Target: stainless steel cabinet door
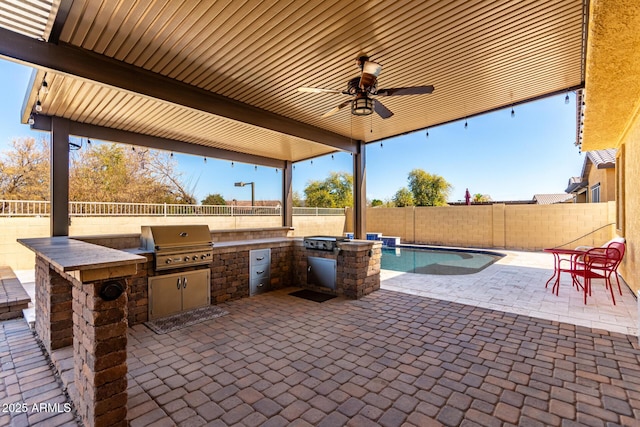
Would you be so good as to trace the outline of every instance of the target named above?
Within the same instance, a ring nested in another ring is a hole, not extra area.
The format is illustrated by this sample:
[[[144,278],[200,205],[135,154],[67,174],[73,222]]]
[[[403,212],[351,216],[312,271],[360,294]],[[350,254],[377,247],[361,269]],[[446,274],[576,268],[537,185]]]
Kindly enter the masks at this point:
[[[210,269],[199,270],[181,274],[183,277],[182,310],[188,310],[208,305],[210,304]]]
[[[171,274],[167,275],[149,277],[149,318],[158,318],[180,312],[182,309],[182,274]]]

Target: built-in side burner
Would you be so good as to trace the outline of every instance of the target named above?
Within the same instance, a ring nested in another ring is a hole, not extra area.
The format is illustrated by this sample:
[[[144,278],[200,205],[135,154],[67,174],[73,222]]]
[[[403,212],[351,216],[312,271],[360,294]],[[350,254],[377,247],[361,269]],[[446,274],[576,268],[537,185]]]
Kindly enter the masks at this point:
[[[350,239],[346,237],[342,236],[308,236],[303,238],[303,244],[306,249],[313,249],[327,251],[332,251],[337,248],[337,244],[340,242],[350,241]]]

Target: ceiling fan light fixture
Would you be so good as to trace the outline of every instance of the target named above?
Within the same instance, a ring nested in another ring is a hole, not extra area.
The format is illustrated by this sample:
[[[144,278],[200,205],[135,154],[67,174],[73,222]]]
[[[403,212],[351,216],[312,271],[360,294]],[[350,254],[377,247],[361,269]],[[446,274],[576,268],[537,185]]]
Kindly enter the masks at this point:
[[[351,109],[353,115],[360,116],[365,116],[373,114],[373,100],[365,96],[363,97],[358,97],[353,100]]]

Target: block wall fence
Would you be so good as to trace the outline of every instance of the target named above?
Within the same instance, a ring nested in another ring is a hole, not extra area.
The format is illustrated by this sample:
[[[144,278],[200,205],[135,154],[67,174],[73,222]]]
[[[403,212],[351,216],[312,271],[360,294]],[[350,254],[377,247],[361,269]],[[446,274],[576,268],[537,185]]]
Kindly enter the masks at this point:
[[[399,236],[403,243],[416,243],[437,245],[536,251],[548,247],[573,247],[581,245],[597,246],[615,236],[615,202],[601,203],[538,205],[507,205],[503,204],[437,207],[367,208],[367,231],[382,233],[387,236]],[[228,217],[74,217],[71,222],[70,236],[79,236],[139,233],[141,225],[206,223],[211,230],[279,227],[281,222],[280,216]],[[49,235],[49,218],[0,218],[0,264],[11,266],[14,270],[33,269],[35,264],[34,254],[15,241],[20,238],[45,237]],[[339,235],[353,231],[353,209],[347,209],[346,216],[294,216],[292,236],[319,235]]]
[[[615,236],[615,202],[598,203],[541,205],[507,205],[503,204],[435,207],[367,208],[366,228],[368,232],[377,232],[387,236],[399,236],[403,243],[411,243],[482,248],[499,248],[517,250],[536,251],[551,247],[566,247],[570,248],[581,245],[598,246]],[[346,229],[352,231],[352,210],[347,210]]]
[[[227,230],[281,227],[281,216],[237,216],[233,217],[219,216],[187,216],[183,217],[175,216],[96,216],[94,217],[72,217],[69,234],[73,236],[89,236],[111,234],[129,234],[140,233],[141,225],[190,224],[207,224],[211,230]],[[18,243],[15,239],[24,238],[49,237],[49,227],[50,221],[48,217],[0,217],[0,265],[7,265],[16,270],[23,270],[34,269],[35,261],[34,253]],[[299,236],[323,234],[330,235],[342,235],[345,231],[345,218],[342,214],[330,216],[293,216],[293,223],[294,230],[290,235]]]

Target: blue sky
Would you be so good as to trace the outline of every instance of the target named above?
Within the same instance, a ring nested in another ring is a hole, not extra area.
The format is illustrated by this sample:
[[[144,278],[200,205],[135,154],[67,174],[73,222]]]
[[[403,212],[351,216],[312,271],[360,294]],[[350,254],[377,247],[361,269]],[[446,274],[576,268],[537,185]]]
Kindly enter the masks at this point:
[[[464,120],[429,129],[428,139],[424,130],[377,143],[367,145],[367,198],[386,200],[391,199],[397,190],[407,185],[407,175],[415,167],[443,177],[453,186],[449,201],[463,200],[466,187],[472,193],[488,194],[494,200],[530,200],[534,194],[564,192],[569,178],[580,174],[585,157],[575,145],[575,96],[570,92],[570,104],[564,104],[564,94],[515,107],[515,118],[508,109],[468,119],[468,128],[464,128]],[[174,153],[187,188],[194,188],[198,201],[211,193],[220,193],[227,199],[250,200],[250,186],[240,188],[233,185],[236,181],[255,182],[256,199],[280,200],[281,194],[281,172],[273,168],[229,162]],[[28,125],[20,125],[20,111],[31,73],[31,68],[0,59],[0,81],[4,82],[2,101],[0,101],[0,151],[9,150],[12,139],[25,136],[48,137],[46,133],[31,131]],[[352,157],[345,152],[297,163],[293,172],[293,189],[301,194],[310,180],[323,180],[331,171],[352,173]]]

